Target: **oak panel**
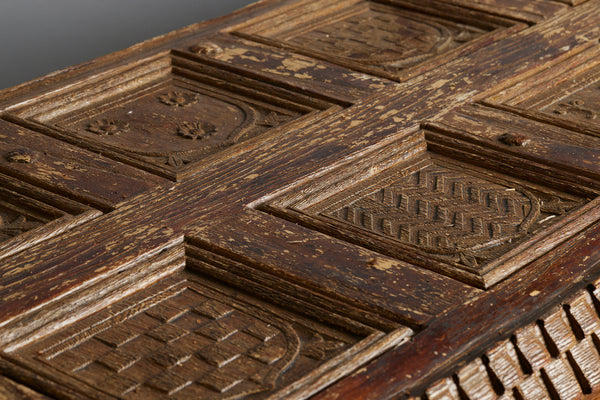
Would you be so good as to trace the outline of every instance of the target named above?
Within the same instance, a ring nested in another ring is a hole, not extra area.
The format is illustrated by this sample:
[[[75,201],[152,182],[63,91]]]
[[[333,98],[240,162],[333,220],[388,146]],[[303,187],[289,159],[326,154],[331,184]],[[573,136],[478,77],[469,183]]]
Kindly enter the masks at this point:
[[[354,1],[335,2],[326,0],[318,2],[298,2],[284,10],[263,16],[259,19],[244,24],[233,31],[238,35],[261,42],[286,48],[362,71],[392,79],[405,79],[414,73],[405,71],[419,65],[419,73],[434,66],[437,62],[422,66],[427,61],[437,57],[459,53],[468,48],[475,49],[477,42],[489,39],[487,33],[501,27],[511,26],[510,20],[500,20],[488,14],[452,7],[452,13],[440,14],[439,8],[444,8],[443,3],[414,6],[409,3],[397,2],[394,6],[375,1]]]
[[[12,120],[47,134],[104,154],[115,159],[175,180],[180,179],[201,167],[198,161],[225,148],[280,127],[302,116],[332,106],[325,101],[315,100],[247,78],[243,78],[212,68],[205,67],[174,55],[164,54],[138,62],[125,71],[118,71],[75,92],[44,98],[35,105],[13,113]]]
[[[158,261],[162,257],[167,264],[152,266],[153,272],[144,272],[147,268],[134,268],[124,272],[124,276],[136,272],[127,289],[113,280],[111,294],[97,306],[98,299],[73,300],[78,297],[86,299],[86,291],[72,295],[68,301],[93,306],[73,311],[80,321],[69,323],[74,318],[65,314],[49,327],[39,327],[43,332],[32,337],[30,332],[5,347],[4,357],[82,395],[94,398],[231,398],[254,395],[253,398],[303,398],[317,390],[331,379],[347,373],[357,365],[406,340],[411,333],[410,329],[399,327],[385,337],[383,332],[318,309],[304,310],[301,314],[286,310],[208,279],[200,273],[181,269],[180,258],[166,257],[160,254],[153,257]],[[47,314],[51,309],[60,310],[60,305],[52,304],[37,312]],[[171,274],[165,276],[165,267],[171,262]],[[295,300],[287,297],[288,310]],[[182,254],[176,250],[171,250],[174,256]],[[93,308],[101,310],[89,316]]]
[[[4,155],[0,159],[0,171],[85,204],[104,210],[114,209],[129,199],[168,183],[167,181],[102,156],[79,148],[9,122],[0,120],[0,153]]]
[[[594,202],[580,209],[589,199],[578,197],[575,189],[571,194],[540,186],[531,178],[523,160],[511,159],[511,176],[501,175],[446,156],[465,153],[474,159],[481,150],[442,132],[435,134],[426,130],[416,132],[392,147],[395,154],[384,160],[360,160],[347,169],[339,169],[318,180],[312,181],[258,207],[264,210],[361,245],[451,276],[480,287],[490,287],[579,229],[567,223],[581,217],[588,224],[596,218]],[[360,165],[380,172],[362,181]],[[447,137],[452,137],[450,145],[444,143]],[[536,246],[543,241],[545,246]]]

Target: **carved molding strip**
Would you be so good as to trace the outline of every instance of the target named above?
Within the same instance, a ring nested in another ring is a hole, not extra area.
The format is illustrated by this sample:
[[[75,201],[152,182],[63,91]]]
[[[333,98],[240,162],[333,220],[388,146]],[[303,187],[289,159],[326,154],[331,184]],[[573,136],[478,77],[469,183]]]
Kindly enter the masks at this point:
[[[457,371],[451,377],[443,378],[428,388],[425,393],[427,400],[455,399],[470,400],[510,398],[526,398],[545,399],[549,398],[572,399],[591,394],[597,396],[600,391],[600,315],[597,310],[600,303],[599,281],[592,286],[580,292],[539,320],[519,329],[507,340],[498,342],[482,355]]]

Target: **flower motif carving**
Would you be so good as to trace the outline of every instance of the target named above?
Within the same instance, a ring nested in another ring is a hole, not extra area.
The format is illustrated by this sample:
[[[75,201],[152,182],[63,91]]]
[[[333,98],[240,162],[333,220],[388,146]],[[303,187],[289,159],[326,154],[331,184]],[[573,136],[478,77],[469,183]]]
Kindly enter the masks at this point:
[[[166,94],[159,96],[159,101],[169,106],[176,107],[187,107],[191,105],[195,104],[199,101],[200,95],[193,93],[188,93],[176,91],[173,91]]]
[[[264,116],[258,123],[258,125],[268,127],[274,127],[279,125],[285,122],[290,118],[286,116],[278,114],[274,112],[272,112],[269,114]]]
[[[185,122],[180,126],[178,128],[178,135],[191,140],[201,140],[206,139],[212,136],[217,130],[216,126],[212,124],[203,122]]]
[[[129,123],[120,120],[104,119],[99,119],[93,121],[88,124],[87,130],[93,133],[104,136],[109,135],[114,135],[126,132],[129,130]]]

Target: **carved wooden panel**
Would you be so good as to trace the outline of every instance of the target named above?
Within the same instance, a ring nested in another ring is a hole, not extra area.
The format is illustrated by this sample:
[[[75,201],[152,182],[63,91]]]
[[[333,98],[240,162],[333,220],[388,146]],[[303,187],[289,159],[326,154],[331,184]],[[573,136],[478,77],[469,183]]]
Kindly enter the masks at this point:
[[[140,63],[128,70],[117,70],[95,83],[71,93],[45,100],[32,110],[31,106],[15,113],[18,117],[13,120],[80,146],[99,151],[118,160],[173,179],[180,178],[201,166],[198,161],[244,140],[250,139],[277,128],[304,115],[329,106],[328,102],[306,99],[299,95],[291,101],[289,93],[250,79],[237,78],[232,74],[191,62],[174,55],[164,55]],[[277,97],[278,92],[286,97]]]
[[[396,6],[388,5],[375,1],[364,1],[352,0],[343,2],[324,0],[317,2],[299,2],[288,8],[285,14],[279,11],[241,26],[234,33],[254,40],[285,47],[312,56],[328,60],[356,69],[395,79],[408,75],[404,71],[474,41],[499,27],[511,24],[511,22],[473,11],[462,10],[462,14],[472,14],[461,18],[461,8],[452,8],[453,14],[440,15],[438,10],[444,8],[442,4],[419,6],[401,3]],[[446,15],[453,15],[452,20]]]
[[[153,175],[109,159],[105,157],[44,135],[35,131],[36,127],[29,129],[0,119],[0,171],[16,178],[36,185],[64,196],[105,211],[111,210],[118,207],[126,201],[136,196],[156,188],[169,182]]]
[[[85,399],[213,398],[218,399],[477,399],[574,398],[598,395],[600,354],[598,283],[600,272],[600,140],[596,91],[600,61],[600,0],[267,0],[219,20],[196,24],[119,52],[0,93],[0,391],[12,381],[52,398]]]
[[[451,155],[444,143],[450,136],[444,132],[419,131],[404,139],[393,151],[393,156],[382,156],[382,151],[373,157],[389,157],[385,159],[367,159],[362,161],[363,169],[356,175],[342,170],[290,192],[259,207],[264,210],[307,225],[333,235],[449,275],[478,286],[487,287],[508,276],[540,253],[540,247],[535,245],[536,241],[543,240],[547,250],[560,241],[563,234],[571,231],[573,220],[584,213],[595,219],[594,202],[582,207],[590,200],[516,177],[528,175],[528,171],[513,168],[512,176],[498,174],[466,162],[444,156],[439,152],[441,147],[446,155]],[[455,152],[460,153],[463,146],[470,146],[456,141],[452,143]]]
[[[18,340],[9,346],[8,356],[72,390],[94,398],[112,397],[131,399],[170,398],[179,399],[200,398],[204,399],[279,398],[304,397],[319,388],[319,379],[325,375],[334,376],[349,370],[347,365],[340,369],[338,364],[372,357],[383,350],[408,338],[411,330],[402,328],[382,341],[382,332],[355,322],[340,324],[344,318],[329,314],[326,325],[312,318],[279,307],[206,278],[198,272],[180,270],[166,277],[160,277],[166,270],[164,266],[152,268],[151,278],[140,276],[136,280],[151,283],[130,282],[139,289],[128,297],[119,296],[118,291],[129,292],[136,289],[114,288],[118,301],[105,309],[67,326],[54,322],[58,330],[31,345],[31,337]],[[287,298],[287,309],[295,300]]]

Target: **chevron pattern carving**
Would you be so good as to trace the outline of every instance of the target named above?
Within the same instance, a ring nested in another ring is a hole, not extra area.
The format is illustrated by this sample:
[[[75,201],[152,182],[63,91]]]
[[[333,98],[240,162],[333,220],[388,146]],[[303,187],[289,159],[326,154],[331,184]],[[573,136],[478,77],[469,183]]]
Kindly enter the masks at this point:
[[[496,254],[503,253],[522,237],[534,230],[536,224],[550,216],[564,213],[573,206],[557,198],[541,199],[523,187],[509,186],[487,180],[481,177],[431,162],[426,166],[368,194],[357,199],[351,198],[349,203],[339,202],[320,213],[418,248],[427,252],[450,258],[454,262],[474,267]]]

